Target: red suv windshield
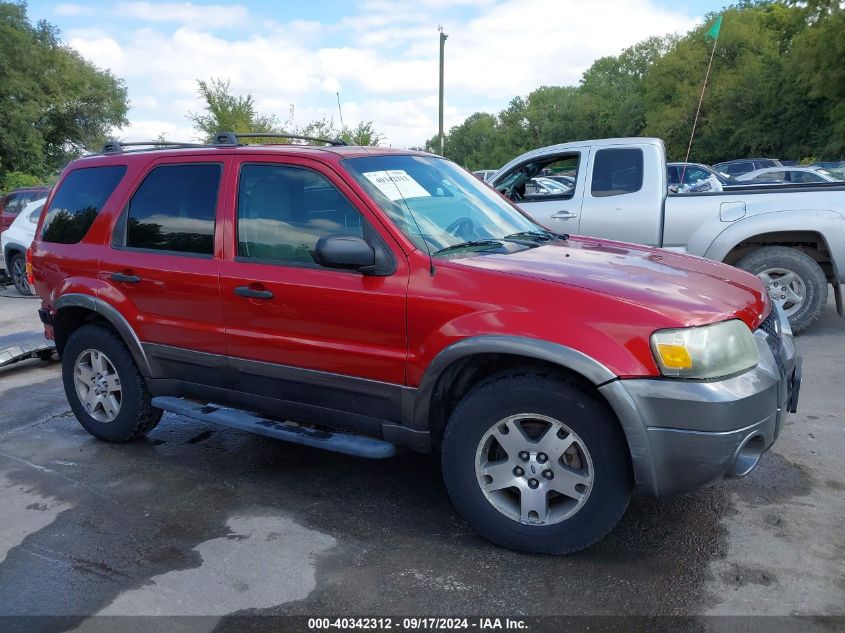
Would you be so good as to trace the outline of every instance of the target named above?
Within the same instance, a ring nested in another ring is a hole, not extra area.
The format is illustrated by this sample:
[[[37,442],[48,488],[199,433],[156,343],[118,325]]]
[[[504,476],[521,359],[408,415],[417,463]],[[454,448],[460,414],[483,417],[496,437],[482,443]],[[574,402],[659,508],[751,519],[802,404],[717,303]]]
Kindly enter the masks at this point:
[[[470,242],[499,241],[517,236],[539,235],[544,242],[553,238],[552,234],[522,214],[494,191],[470,174],[448,161],[437,157],[398,155],[392,156],[364,157],[344,160],[345,167],[400,229],[420,248],[433,254]]]

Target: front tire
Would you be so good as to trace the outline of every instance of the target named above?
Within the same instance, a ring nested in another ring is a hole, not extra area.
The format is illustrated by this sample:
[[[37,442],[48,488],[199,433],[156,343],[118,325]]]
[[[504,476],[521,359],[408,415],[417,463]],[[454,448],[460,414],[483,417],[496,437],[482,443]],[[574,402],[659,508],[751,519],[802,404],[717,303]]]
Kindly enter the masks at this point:
[[[80,424],[92,435],[99,439],[111,442],[124,442],[143,436],[156,427],[163,412],[151,405],[151,397],[144,380],[126,346],[117,334],[106,325],[90,324],[81,327],[71,334],[62,352],[62,376],[65,392],[72,410]]]
[[[13,284],[18,292],[22,295],[30,297],[33,293],[26,276],[26,268],[25,255],[18,253],[11,257],[10,264],[10,274]]]
[[[570,379],[551,374],[506,372],[487,379],[474,388],[459,402],[445,429],[442,446],[442,468],[446,487],[457,510],[483,537],[499,545],[524,552],[562,554],[585,549],[605,536],[618,522],[627,508],[632,488],[630,461],[624,437],[611,411],[598,396]]]
[[[793,248],[781,246],[772,246],[758,249],[745,257],[737,263],[738,267],[759,277],[764,284],[771,299],[781,304],[790,323],[792,330],[796,333],[806,330],[820,315],[827,302],[828,296],[828,283],[824,273],[818,263],[810,256]]]

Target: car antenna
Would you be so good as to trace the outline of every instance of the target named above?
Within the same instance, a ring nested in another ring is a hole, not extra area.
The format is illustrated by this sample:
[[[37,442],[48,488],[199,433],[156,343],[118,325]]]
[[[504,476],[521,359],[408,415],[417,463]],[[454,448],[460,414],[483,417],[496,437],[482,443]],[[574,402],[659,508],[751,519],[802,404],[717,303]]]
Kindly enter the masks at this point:
[[[339,90],[337,93],[336,91],[338,110],[339,114],[339,118],[341,126],[341,135],[343,132],[345,127],[343,122],[341,104]]]

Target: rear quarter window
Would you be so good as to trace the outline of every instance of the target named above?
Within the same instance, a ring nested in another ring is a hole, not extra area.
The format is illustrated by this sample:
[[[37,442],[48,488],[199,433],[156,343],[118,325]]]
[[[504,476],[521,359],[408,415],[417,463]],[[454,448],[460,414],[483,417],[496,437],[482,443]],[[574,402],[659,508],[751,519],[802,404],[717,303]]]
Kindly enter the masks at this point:
[[[594,160],[591,191],[593,197],[606,197],[636,192],[642,188],[643,180],[643,151],[638,148],[610,148],[597,151]]]
[[[87,233],[103,205],[116,188],[126,171],[126,167],[121,165],[75,169],[62,181],[48,209],[42,230],[42,241],[69,244],[80,242]]]

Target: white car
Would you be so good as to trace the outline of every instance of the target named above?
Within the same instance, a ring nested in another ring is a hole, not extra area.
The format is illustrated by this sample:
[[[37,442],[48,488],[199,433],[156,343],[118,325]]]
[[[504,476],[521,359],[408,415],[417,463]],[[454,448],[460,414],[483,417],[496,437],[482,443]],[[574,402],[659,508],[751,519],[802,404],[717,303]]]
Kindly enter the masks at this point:
[[[736,181],[741,182],[789,184],[800,184],[834,182],[842,182],[828,171],[819,167],[791,167],[778,167],[759,169],[737,176]]]
[[[0,235],[0,244],[2,248],[4,266],[16,289],[23,295],[29,295],[33,294],[26,277],[25,254],[33,240],[38,222],[42,213],[46,199],[42,199],[29,203],[17,216],[10,227]]]

